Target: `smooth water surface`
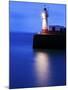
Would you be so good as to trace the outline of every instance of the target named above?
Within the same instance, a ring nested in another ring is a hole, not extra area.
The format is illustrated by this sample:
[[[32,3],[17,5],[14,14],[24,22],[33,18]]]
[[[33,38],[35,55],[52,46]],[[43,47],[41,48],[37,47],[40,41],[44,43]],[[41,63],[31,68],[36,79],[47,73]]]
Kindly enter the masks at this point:
[[[56,86],[65,85],[66,83],[66,58],[65,51],[63,50],[46,50],[46,49],[43,51],[33,50],[32,46],[33,42],[33,34],[27,33],[10,33],[10,88],[21,88],[36,87],[52,86]]]

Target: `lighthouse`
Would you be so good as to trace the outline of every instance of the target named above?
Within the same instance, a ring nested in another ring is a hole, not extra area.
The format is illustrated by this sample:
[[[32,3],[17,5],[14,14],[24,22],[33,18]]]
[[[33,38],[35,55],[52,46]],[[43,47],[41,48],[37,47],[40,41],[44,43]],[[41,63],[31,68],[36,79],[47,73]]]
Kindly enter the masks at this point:
[[[56,32],[58,31],[53,31],[53,27],[51,31],[50,30],[48,26],[48,12],[46,8],[45,7],[41,14],[41,25],[42,23],[41,27],[42,25],[41,30],[39,33],[35,34],[34,33],[33,40],[33,49],[35,50],[39,50],[52,49],[66,49],[66,33],[65,29],[64,32],[59,32],[61,31]],[[54,27],[55,27],[55,26],[54,25]]]
[[[42,19],[42,29],[41,33],[44,34],[48,32],[48,13],[46,8],[45,7],[41,15]]]

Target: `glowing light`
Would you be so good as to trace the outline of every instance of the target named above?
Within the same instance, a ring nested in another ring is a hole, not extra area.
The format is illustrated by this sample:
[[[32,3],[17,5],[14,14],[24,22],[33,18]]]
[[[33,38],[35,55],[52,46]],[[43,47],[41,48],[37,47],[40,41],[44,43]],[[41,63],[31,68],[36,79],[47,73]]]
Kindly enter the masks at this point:
[[[43,19],[47,18],[45,16],[45,14],[46,13],[42,12],[42,15],[41,15]]]
[[[45,12],[42,12],[42,16],[41,14],[42,20],[42,30],[46,30],[47,28],[47,21]]]

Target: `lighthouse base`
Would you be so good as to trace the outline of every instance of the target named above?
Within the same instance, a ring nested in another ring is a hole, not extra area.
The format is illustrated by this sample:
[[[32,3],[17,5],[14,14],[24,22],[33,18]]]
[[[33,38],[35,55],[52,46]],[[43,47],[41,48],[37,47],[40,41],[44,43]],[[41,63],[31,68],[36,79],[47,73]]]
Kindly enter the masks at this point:
[[[33,49],[66,49],[66,35],[64,34],[57,34],[53,35],[55,34],[51,35],[49,34],[45,35],[39,34],[35,34],[33,38]]]

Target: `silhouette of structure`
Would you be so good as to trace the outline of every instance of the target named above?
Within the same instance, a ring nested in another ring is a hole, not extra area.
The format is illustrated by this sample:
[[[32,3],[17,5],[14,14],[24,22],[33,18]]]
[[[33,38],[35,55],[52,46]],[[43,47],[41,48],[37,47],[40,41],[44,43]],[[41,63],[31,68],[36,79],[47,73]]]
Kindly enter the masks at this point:
[[[45,7],[42,13],[42,28],[40,33],[39,34],[35,34],[33,37],[33,48],[36,49],[66,49],[66,28],[62,26],[55,25],[51,26],[49,26],[49,31],[48,28],[48,12],[46,8]]]

